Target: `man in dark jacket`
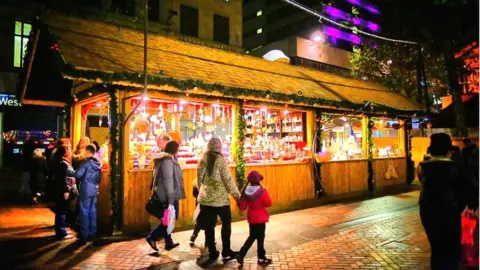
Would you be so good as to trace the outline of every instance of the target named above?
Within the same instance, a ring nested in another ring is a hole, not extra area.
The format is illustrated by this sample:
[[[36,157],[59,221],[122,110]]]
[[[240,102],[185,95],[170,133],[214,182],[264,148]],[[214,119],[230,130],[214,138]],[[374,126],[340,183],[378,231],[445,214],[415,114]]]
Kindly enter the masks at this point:
[[[96,232],[97,212],[97,199],[99,191],[99,184],[101,177],[101,162],[95,157],[96,149],[94,145],[91,144],[86,146],[85,151],[86,160],[82,163],[77,171],[76,170],[75,176],[79,183],[80,187],[79,209],[80,231],[79,239],[83,242],[95,236]]]

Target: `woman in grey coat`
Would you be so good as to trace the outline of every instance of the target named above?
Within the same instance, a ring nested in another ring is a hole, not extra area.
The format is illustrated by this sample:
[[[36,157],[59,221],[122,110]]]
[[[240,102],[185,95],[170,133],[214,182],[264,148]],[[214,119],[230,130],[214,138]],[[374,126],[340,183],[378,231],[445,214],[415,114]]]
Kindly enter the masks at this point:
[[[157,196],[164,205],[165,209],[171,205],[175,207],[177,219],[178,217],[178,201],[185,198],[182,170],[177,160],[177,156],[179,148],[179,143],[175,141],[169,141],[165,147],[164,152],[160,153],[158,157],[154,159],[153,179]],[[163,237],[165,240],[165,250],[170,250],[179,246],[179,244],[173,242],[171,235],[167,233],[167,227],[160,223],[157,227],[153,229],[146,239],[147,243],[156,251],[159,251],[155,243]]]

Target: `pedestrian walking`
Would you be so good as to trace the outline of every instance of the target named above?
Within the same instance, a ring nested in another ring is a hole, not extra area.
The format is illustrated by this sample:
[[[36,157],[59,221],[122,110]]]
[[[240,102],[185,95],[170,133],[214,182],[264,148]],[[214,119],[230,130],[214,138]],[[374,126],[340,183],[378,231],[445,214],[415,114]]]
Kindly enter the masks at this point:
[[[42,149],[38,148],[34,150],[31,166],[30,175],[30,188],[32,192],[32,204],[38,204],[38,199],[44,191],[46,183],[46,179],[48,174],[48,170],[47,161],[43,154]]]
[[[101,178],[101,162],[95,157],[96,149],[94,145],[91,144],[86,146],[85,153],[86,160],[82,163],[77,171],[76,170],[75,176],[78,181],[80,187],[79,192],[79,201],[78,205],[79,209],[79,221],[80,225],[79,234],[79,239],[82,244],[94,237],[96,233],[97,217],[97,200],[99,192],[99,185]]]
[[[193,246],[195,245],[195,242],[201,230],[199,225],[198,222],[195,222],[195,226],[192,234],[190,238],[190,246],[194,247]],[[199,190],[197,185],[197,181],[195,178],[193,185],[193,187],[192,194],[195,199],[196,204],[196,208],[198,205],[198,198]],[[206,247],[206,244],[205,245]]]
[[[182,170],[177,159],[179,147],[179,143],[175,141],[170,141],[165,145],[164,152],[160,153],[157,158],[154,159],[153,180],[153,188],[158,198],[163,205],[163,210],[167,209],[169,206],[173,205],[176,212],[176,217],[178,220],[178,209],[179,200],[185,199],[185,194]],[[158,252],[158,248],[156,242],[163,238],[165,241],[165,250],[171,250],[179,246],[179,244],[174,242],[171,236],[167,231],[167,227],[160,220],[160,224],[150,232],[146,239],[151,248]]]
[[[209,258],[201,266],[206,266],[215,262],[219,256],[215,243],[215,228],[217,221],[219,215],[222,222],[221,236],[222,240],[222,257],[225,262],[236,258],[237,252],[232,251],[230,239],[231,235],[231,211],[230,207],[229,194],[231,194],[236,200],[240,200],[240,193],[231,176],[226,162],[222,154],[222,144],[219,138],[212,138],[208,143],[206,152],[204,153],[199,161],[197,171],[197,184],[199,188],[198,202],[200,203],[200,213],[197,221],[201,229],[205,230],[206,241],[209,253]]]
[[[19,191],[22,202],[31,202],[31,197],[32,192],[30,186],[31,177],[30,175],[32,163],[32,155],[35,148],[29,132],[27,132],[25,136],[25,141],[24,139],[22,150],[22,160],[21,164],[22,174],[22,181],[21,186]]]
[[[439,133],[431,135],[430,152],[432,157],[428,160],[422,161],[419,165],[419,178],[422,184],[419,202],[420,208],[420,217],[431,247],[431,267],[433,270],[440,269],[457,269],[460,260],[461,244],[461,207],[460,209],[462,187],[460,174],[458,164],[453,161],[449,158],[452,148],[452,144],[450,136],[444,133]]]
[[[272,260],[267,258],[264,246],[266,224],[269,220],[269,215],[266,209],[272,205],[272,201],[268,194],[267,190],[262,187],[260,183],[263,179],[263,176],[257,171],[251,171],[248,176],[247,179],[249,186],[244,191],[239,201],[238,206],[241,210],[247,210],[247,218],[249,225],[249,236],[240,250],[239,254],[237,256],[237,262],[241,265],[243,265],[244,258],[248,251],[255,241],[257,241],[257,261],[259,265],[271,264]]]
[[[56,154],[62,157],[58,164],[54,164],[53,171],[54,171],[55,191],[55,199],[56,203],[55,210],[55,232],[58,239],[69,239],[74,237],[66,231],[66,226],[67,226],[66,222],[69,202],[77,195],[75,179],[74,177],[75,173],[71,164],[71,150],[66,146],[61,146],[56,152]]]

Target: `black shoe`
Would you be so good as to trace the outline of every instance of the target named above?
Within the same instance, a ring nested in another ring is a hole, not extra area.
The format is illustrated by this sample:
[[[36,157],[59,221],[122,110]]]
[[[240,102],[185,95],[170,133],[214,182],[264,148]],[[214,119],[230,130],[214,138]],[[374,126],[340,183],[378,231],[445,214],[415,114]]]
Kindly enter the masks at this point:
[[[209,254],[209,255],[208,259],[201,263],[200,264],[201,258],[197,261],[197,263],[200,267],[205,268],[216,262],[217,262],[220,254],[217,250],[217,252],[212,255],[213,254]]]
[[[239,253],[234,251],[230,251],[227,253],[223,253],[222,251],[222,259],[225,261],[227,261],[235,259],[236,257]]]
[[[237,262],[241,265],[243,265],[244,261],[244,257],[239,254],[237,254],[236,258]]]
[[[156,244],[156,243],[157,242],[152,239],[148,237],[146,239],[147,242],[153,250],[158,251],[159,251]]]
[[[272,260],[267,258],[259,258],[257,262],[259,266],[260,265],[268,265],[272,263]]]
[[[179,246],[179,243],[173,243],[166,245],[165,246],[165,250],[169,251]]]

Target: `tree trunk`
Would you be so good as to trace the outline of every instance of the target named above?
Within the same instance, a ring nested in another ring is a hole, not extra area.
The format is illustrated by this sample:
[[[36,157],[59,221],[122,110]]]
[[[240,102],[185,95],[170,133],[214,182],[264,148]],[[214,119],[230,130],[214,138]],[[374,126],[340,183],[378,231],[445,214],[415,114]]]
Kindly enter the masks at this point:
[[[444,54],[445,64],[447,71],[448,80],[450,92],[452,97],[452,101],[455,114],[456,126],[456,136],[467,137],[468,135],[464,105],[462,99],[462,91],[460,86],[458,82],[458,71],[456,63],[454,58],[454,54],[451,41],[446,41],[445,43]]]

